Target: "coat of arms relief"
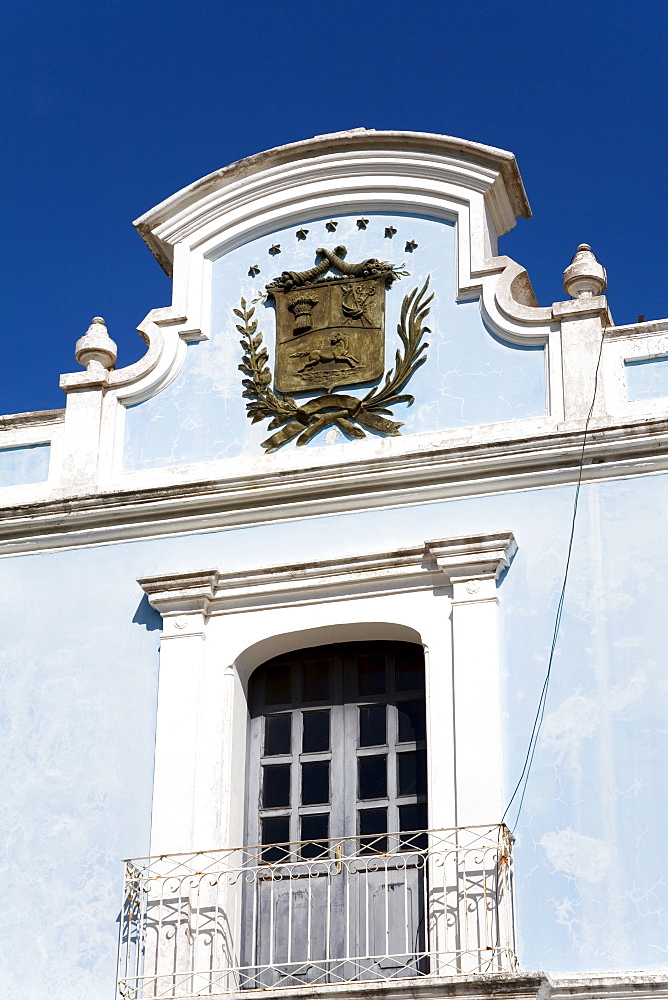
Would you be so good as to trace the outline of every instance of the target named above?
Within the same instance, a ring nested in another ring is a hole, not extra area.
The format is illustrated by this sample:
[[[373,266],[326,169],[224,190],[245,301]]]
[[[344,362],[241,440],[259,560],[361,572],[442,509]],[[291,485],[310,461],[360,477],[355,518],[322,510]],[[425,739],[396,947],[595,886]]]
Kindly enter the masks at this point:
[[[269,354],[258,326],[255,306],[243,299],[234,311],[244,353],[242,364],[244,396],[248,398],[247,411],[252,423],[269,418],[268,430],[275,432],[261,444],[270,452],[296,438],[296,445],[304,445],[327,426],[335,426],[350,438],[366,437],[365,428],[384,435],[399,435],[402,423],[388,418],[394,416],[391,407],[403,402],[412,404],[415,397],[402,391],[416,370],[426,361],[425,323],[434,294],[428,294],[429,279],[404,296],[397,331],[399,342],[393,367],[385,372],[385,329],[386,297],[396,281],[409,273],[393,264],[372,258],[354,264],[345,260],[346,247],[340,245],[331,250],[320,248],[316,251],[317,265],[303,272],[285,271],[266,286],[266,297],[274,302],[276,318],[275,365],[273,376],[269,366]],[[362,396],[340,392],[342,388],[377,383]],[[294,398],[295,393],[318,393],[303,404]]]

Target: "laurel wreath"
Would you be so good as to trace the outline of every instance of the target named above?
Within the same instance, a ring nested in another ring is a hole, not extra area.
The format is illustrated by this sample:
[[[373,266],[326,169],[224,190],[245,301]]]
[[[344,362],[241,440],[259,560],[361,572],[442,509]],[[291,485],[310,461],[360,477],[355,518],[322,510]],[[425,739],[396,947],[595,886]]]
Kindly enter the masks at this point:
[[[423,341],[424,334],[431,331],[424,325],[434,293],[427,295],[430,279],[429,275],[421,289],[416,288],[404,297],[397,331],[401,344],[396,353],[394,366],[386,375],[382,385],[376,386],[362,398],[335,392],[326,393],[300,406],[292,397],[271,390],[272,374],[268,364],[269,357],[260,332],[254,306],[249,307],[243,297],[240,301],[241,308],[232,310],[241,322],[235,326],[242,336],[240,343],[245,353],[238,369],[247,377],[242,380],[244,388],[243,396],[249,399],[246,408],[252,424],[271,417],[268,430],[277,431],[261,444],[270,453],[296,437],[298,446],[305,445],[326,426],[335,425],[350,438],[362,438],[366,436],[365,428],[387,435],[398,436],[403,423],[386,418],[394,416],[390,407],[404,402],[411,406],[415,397],[401,391],[415,372],[426,360],[427,343]]]

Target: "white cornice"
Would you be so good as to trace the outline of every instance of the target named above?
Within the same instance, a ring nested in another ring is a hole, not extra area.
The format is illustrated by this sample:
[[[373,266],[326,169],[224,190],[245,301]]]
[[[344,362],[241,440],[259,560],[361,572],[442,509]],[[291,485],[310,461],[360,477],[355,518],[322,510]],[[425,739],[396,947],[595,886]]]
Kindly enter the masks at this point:
[[[164,476],[161,485],[133,490],[131,476],[126,485],[88,496],[67,496],[62,499],[22,504],[5,509],[0,523],[0,555],[70,548],[290,520],[554,486],[577,482],[582,451],[582,428],[562,432],[471,443],[462,440],[389,458],[385,455],[350,465],[346,461],[299,470],[217,479],[209,469],[203,469],[200,481],[171,480]],[[592,422],[587,440],[583,482],[668,472],[668,420],[646,422],[641,420],[634,424],[600,426]]]
[[[219,200],[220,193],[242,184],[247,189],[258,175],[280,170],[283,166],[327,157],[360,154],[365,158],[379,150],[385,150],[394,157],[407,150],[456,162],[467,161],[473,170],[476,166],[493,170],[503,179],[504,193],[494,192],[490,201],[499,203],[497,214],[506,208],[500,204],[505,201],[514,217],[530,217],[531,212],[514,156],[509,152],[485,145],[452,137],[428,133],[356,129],[350,131],[324,135],[274,148],[248,157],[214,172],[184,188],[136,220],[134,224],[167,273],[171,275],[174,242],[178,242],[177,231],[184,226],[192,232],[193,219],[201,211],[208,212],[212,203]],[[171,227],[170,238],[166,234]]]
[[[217,569],[142,578],[138,582],[147,595],[152,606],[164,616],[198,612],[209,616],[255,610],[350,599],[442,587],[452,582],[483,577],[495,577],[508,566],[517,547],[511,531],[424,542],[421,546],[400,549],[394,552],[378,552],[291,565],[261,566],[249,571],[220,573]]]

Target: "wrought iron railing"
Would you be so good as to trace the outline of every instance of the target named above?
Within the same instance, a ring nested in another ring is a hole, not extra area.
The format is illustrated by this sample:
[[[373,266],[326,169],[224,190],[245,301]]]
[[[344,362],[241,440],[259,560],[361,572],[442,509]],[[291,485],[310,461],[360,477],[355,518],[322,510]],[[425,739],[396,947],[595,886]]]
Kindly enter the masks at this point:
[[[200,852],[126,861],[124,903],[121,918],[118,989],[122,1000],[210,997],[237,991],[433,976],[511,972],[516,969],[511,862],[511,836],[505,826],[489,826]]]

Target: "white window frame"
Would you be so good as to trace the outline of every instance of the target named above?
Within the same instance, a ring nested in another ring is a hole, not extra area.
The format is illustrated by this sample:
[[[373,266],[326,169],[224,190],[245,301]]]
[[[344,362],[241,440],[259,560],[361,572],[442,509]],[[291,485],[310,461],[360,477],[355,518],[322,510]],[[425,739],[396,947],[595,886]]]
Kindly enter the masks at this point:
[[[421,546],[295,565],[259,566],[249,572],[222,572],[214,569],[141,578],[138,582],[163,619],[158,700],[152,820],[151,855],[238,846],[243,842],[244,802],[248,713],[246,701],[248,679],[255,668],[270,658],[290,650],[336,642],[378,639],[420,642],[425,650],[427,721],[429,825],[431,829],[498,823],[503,809],[503,790],[498,633],[497,580],[510,563],[517,547],[511,531],[424,542]]]

